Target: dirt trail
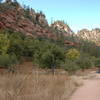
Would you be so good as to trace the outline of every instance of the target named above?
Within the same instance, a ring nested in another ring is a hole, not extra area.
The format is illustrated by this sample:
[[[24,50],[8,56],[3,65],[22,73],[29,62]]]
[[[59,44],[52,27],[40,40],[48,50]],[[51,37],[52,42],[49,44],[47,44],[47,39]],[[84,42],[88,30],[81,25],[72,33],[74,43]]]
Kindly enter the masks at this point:
[[[84,85],[78,88],[75,93],[74,92],[70,99],[71,100],[100,100],[100,74],[96,74],[96,77],[95,77],[91,79],[84,80]]]

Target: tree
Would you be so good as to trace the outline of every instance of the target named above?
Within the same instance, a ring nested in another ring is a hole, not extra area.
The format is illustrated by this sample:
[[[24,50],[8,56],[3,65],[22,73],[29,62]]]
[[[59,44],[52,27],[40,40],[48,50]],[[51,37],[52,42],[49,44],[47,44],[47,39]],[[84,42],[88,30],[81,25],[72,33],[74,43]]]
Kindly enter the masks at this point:
[[[95,58],[95,62],[94,62],[96,67],[100,67],[100,58]]]
[[[62,64],[65,60],[65,58],[64,49],[54,44],[47,42],[45,42],[43,46],[42,44],[44,43],[41,44],[40,42],[41,45],[38,45],[38,49],[37,47],[36,51],[33,56],[36,63],[37,62],[39,65],[40,66],[43,68],[51,68],[53,73],[54,73],[54,69],[58,67],[61,67],[61,62]]]
[[[24,40],[24,55],[27,56],[32,57],[34,52],[34,42],[33,38],[27,36]]]
[[[80,54],[78,50],[74,49],[69,49],[66,55],[69,60],[74,60],[79,58]]]
[[[6,54],[8,50],[9,46],[10,45],[9,40],[7,36],[8,35],[2,34],[0,34],[0,54]]]
[[[81,56],[83,57],[79,57],[81,58],[77,60],[76,63],[80,68],[84,70],[84,69],[88,69],[89,68],[94,67],[94,63],[90,58],[86,56],[85,57]]]
[[[15,54],[20,57],[21,56],[23,56],[24,46],[24,42],[22,37],[20,37],[22,36],[17,33],[14,34],[11,34],[9,38],[10,42],[10,46],[8,52],[10,54],[14,53]]]
[[[63,68],[70,73],[74,74],[75,71],[81,68],[79,67],[81,66],[77,66],[79,65],[75,63],[77,62],[66,59],[66,61],[63,65]]]
[[[63,49],[56,46],[57,47],[55,47],[50,50],[46,50],[48,51],[44,52],[41,58],[41,60],[40,60],[43,67],[51,68],[54,75],[55,68],[60,67],[62,62],[64,62],[65,58],[64,52]]]

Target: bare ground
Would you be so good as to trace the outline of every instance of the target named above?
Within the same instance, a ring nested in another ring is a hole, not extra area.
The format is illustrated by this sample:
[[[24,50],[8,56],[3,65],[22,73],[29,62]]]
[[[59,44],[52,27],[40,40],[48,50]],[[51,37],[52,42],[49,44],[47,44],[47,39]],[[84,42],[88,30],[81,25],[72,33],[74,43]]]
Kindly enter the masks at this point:
[[[100,100],[100,74],[96,74],[96,76],[90,79],[84,80],[83,83],[84,81],[84,85],[78,88],[73,94],[70,99],[71,100]]]

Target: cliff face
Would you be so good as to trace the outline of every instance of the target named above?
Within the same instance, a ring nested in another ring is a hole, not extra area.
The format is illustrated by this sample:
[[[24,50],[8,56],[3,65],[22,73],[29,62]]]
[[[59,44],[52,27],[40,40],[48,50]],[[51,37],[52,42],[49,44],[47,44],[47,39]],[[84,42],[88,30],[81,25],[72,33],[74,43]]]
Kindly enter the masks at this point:
[[[78,32],[77,36],[82,38],[86,40],[92,41],[96,43],[99,43],[100,41],[100,29],[98,28],[94,29],[90,30],[92,31],[85,29],[84,29]]]
[[[64,34],[64,36],[72,35],[74,33],[69,26],[62,21],[56,21],[52,24],[50,25]]]
[[[41,12],[35,12],[35,10],[25,6],[26,7],[21,7],[19,3],[10,1],[9,0],[4,3],[1,3],[0,6],[0,29],[10,29],[17,32],[20,32],[26,35],[30,35],[34,37],[45,37],[50,38],[57,39],[58,34],[61,33],[64,37],[68,36],[73,33],[73,32],[68,25],[63,23],[62,21],[58,21],[54,22],[55,23],[50,26],[49,27],[47,20],[46,21],[46,16]]]
[[[81,30],[76,34],[74,34],[74,33],[69,26],[62,21],[56,21],[52,24],[49,27],[47,20],[46,21],[46,16],[41,12],[35,12],[35,10],[33,9],[28,8],[30,7],[21,7],[19,3],[15,2],[12,2],[12,0],[6,0],[6,2],[4,3],[0,3],[0,30],[5,29],[10,29],[14,31],[23,33],[23,34],[32,36],[33,37],[43,37],[50,38],[54,39],[61,38],[61,36],[67,37],[70,36],[81,38],[83,39],[92,41],[96,43],[100,44],[100,29],[98,28],[91,30],[92,31],[85,29]]]
[[[5,29],[7,28],[17,32],[22,32],[23,34],[30,35],[35,37],[38,36],[55,37],[55,36],[53,33],[52,35],[50,30],[48,30],[47,26],[48,28],[48,24],[44,14],[42,12],[36,13],[33,9],[29,10],[27,7],[27,9],[23,9],[20,5],[12,2],[13,3],[8,4],[10,3],[6,3],[0,4],[0,29]]]

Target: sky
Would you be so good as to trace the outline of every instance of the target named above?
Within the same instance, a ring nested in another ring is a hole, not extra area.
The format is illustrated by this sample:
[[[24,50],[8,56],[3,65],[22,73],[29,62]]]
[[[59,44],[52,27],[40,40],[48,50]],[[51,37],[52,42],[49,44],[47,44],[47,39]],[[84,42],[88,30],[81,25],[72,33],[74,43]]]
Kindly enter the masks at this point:
[[[63,20],[71,27],[71,29],[75,32],[76,32],[80,30],[85,28],[86,29],[91,29],[89,30],[96,28],[100,28],[100,0],[16,0],[22,4],[24,4],[28,6],[28,5],[37,11],[43,11],[43,12],[46,16],[47,19],[50,24],[52,22],[50,21]]]

